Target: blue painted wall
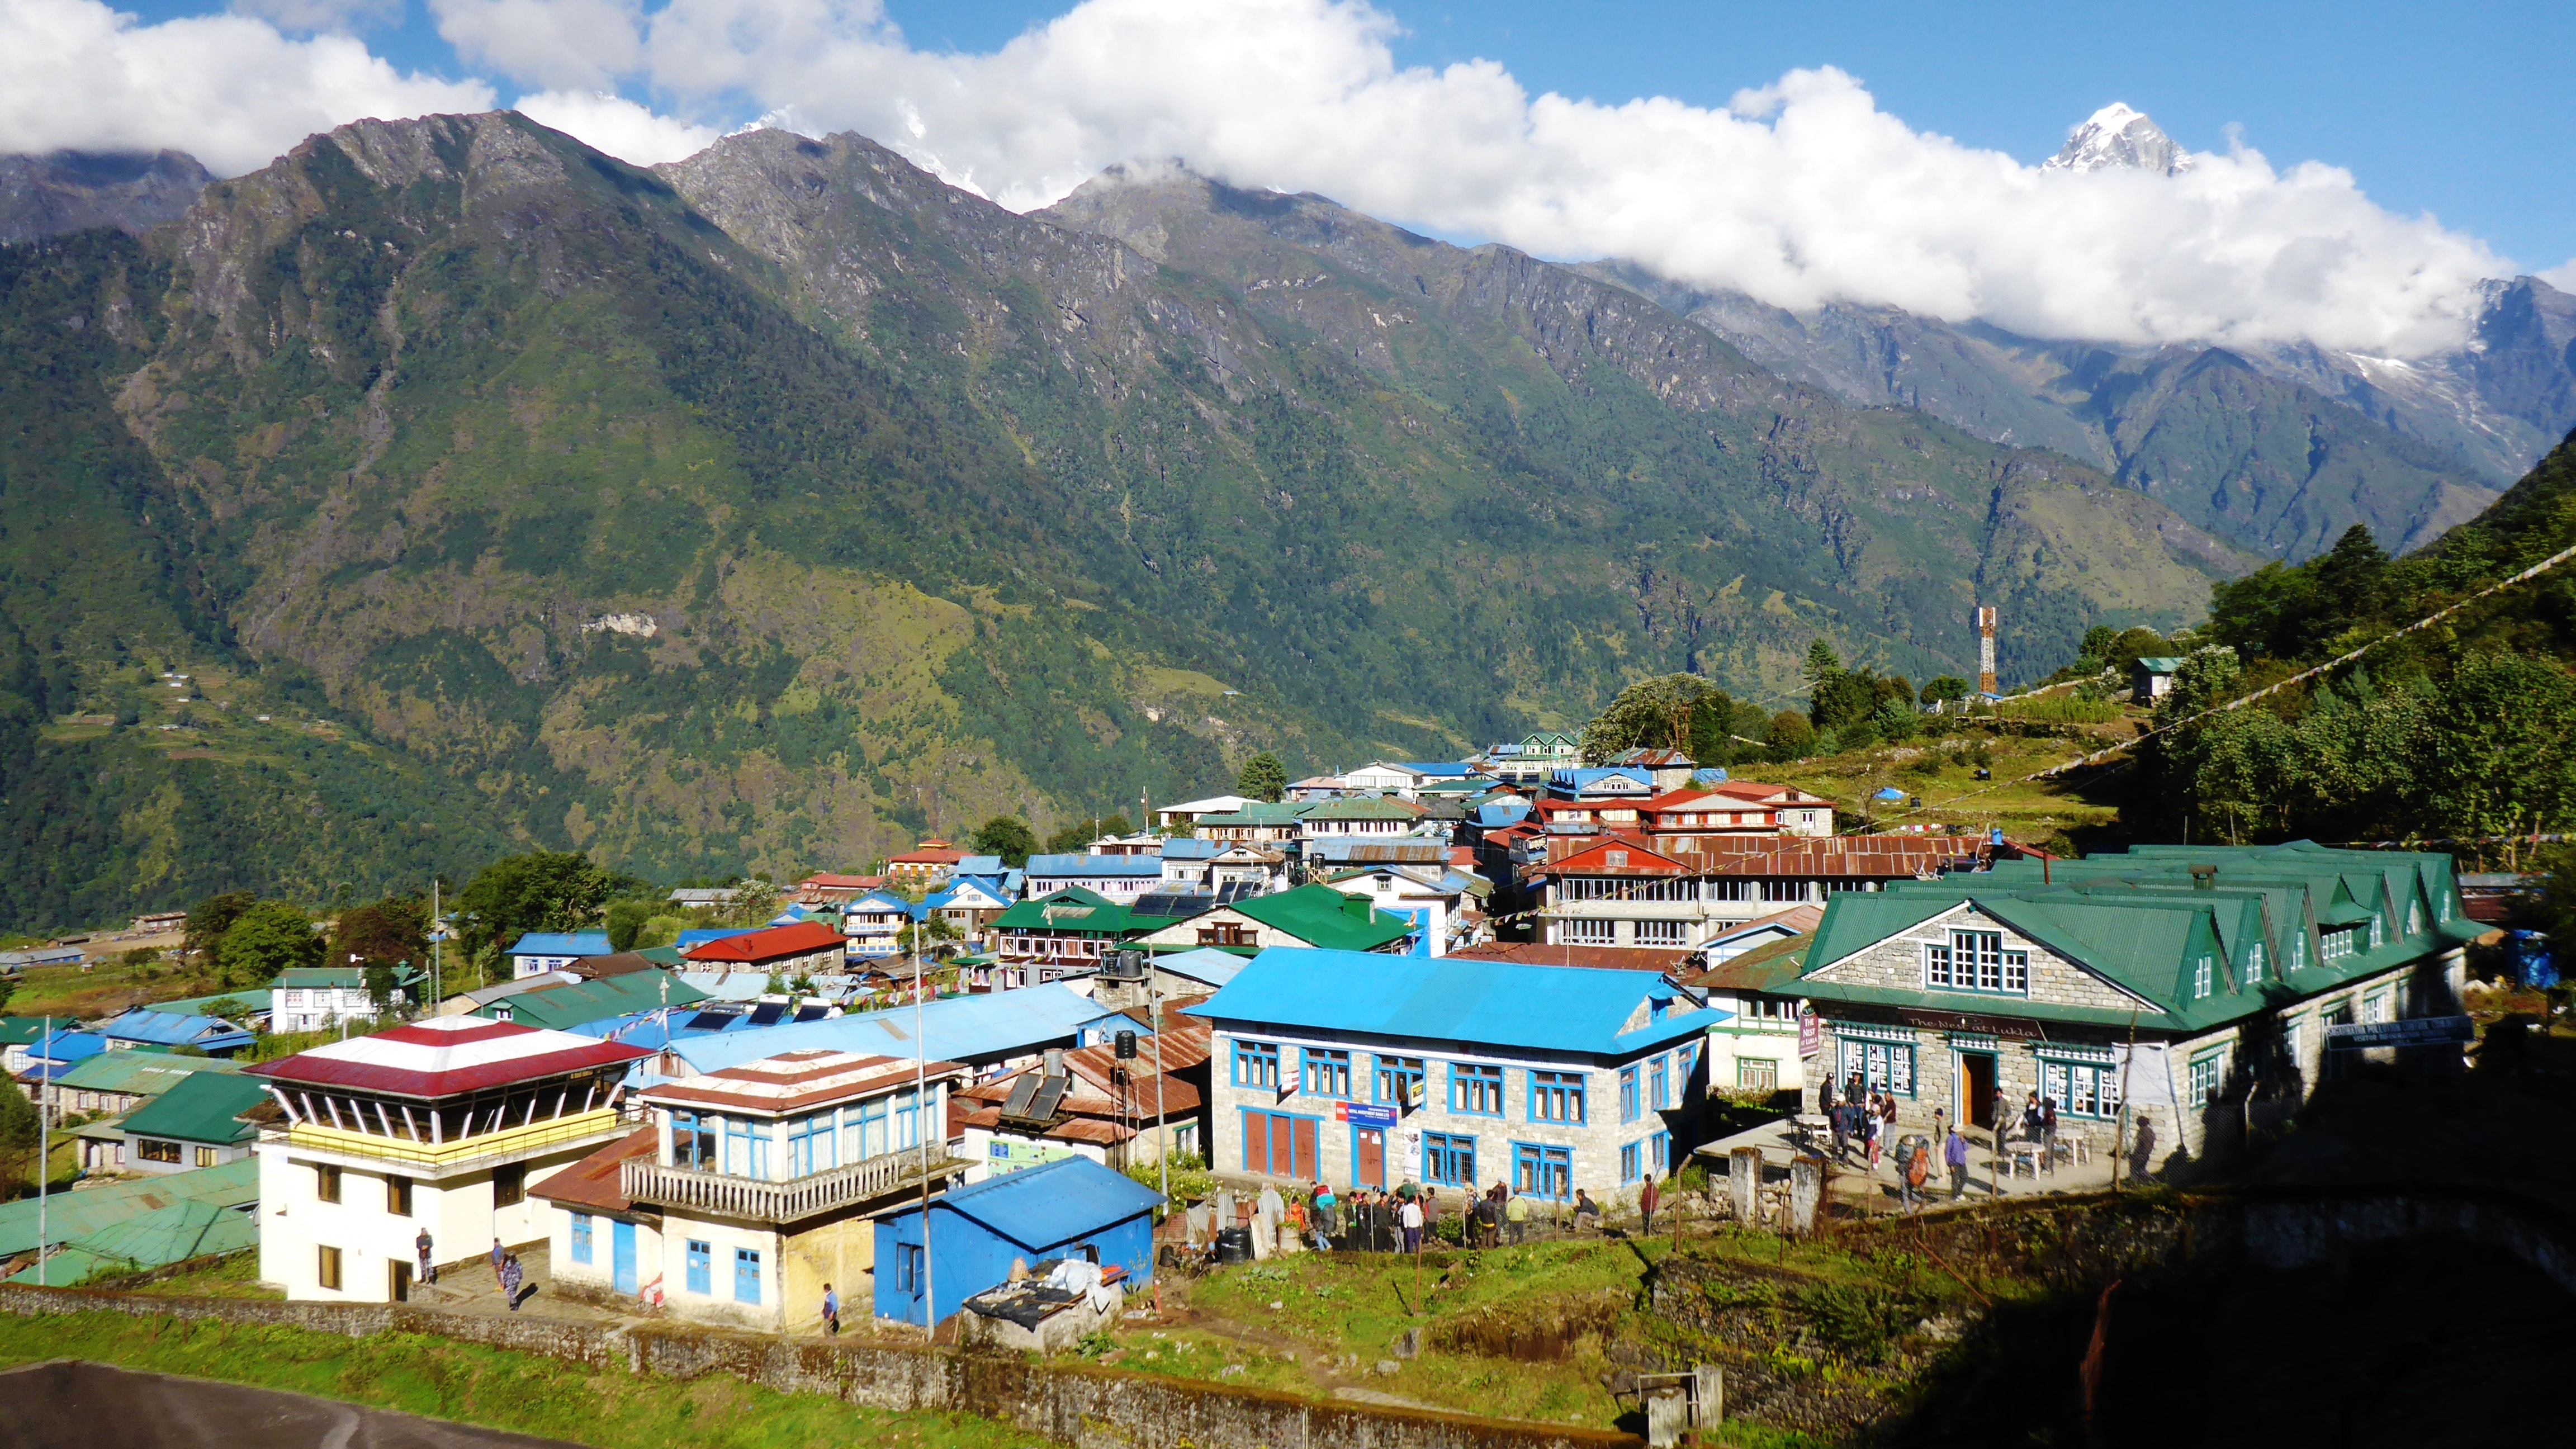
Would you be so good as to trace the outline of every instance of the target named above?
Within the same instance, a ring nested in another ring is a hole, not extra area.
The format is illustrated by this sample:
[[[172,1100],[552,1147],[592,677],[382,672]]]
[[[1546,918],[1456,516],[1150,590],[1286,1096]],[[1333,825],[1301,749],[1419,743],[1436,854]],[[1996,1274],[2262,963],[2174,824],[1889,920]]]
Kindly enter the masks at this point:
[[[1151,1211],[1146,1210],[1081,1237],[1045,1244],[1021,1244],[933,1199],[929,1216],[931,1286],[936,1296],[933,1308],[938,1321],[953,1315],[965,1299],[1008,1281],[1010,1264],[1016,1257],[1033,1266],[1043,1259],[1083,1255],[1078,1251],[1086,1245],[1095,1248],[1102,1266],[1124,1265],[1130,1287],[1150,1283],[1153,1263]],[[917,1295],[903,1287],[898,1266],[900,1248],[923,1242],[924,1214],[916,1208],[875,1222],[875,1315],[919,1325],[924,1322]]]

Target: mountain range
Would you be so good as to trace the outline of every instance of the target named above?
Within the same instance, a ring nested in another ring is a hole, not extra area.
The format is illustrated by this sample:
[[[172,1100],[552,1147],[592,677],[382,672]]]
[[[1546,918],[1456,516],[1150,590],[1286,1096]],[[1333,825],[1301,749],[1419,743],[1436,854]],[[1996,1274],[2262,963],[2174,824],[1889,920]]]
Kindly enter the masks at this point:
[[[1808,641],[1917,677],[1969,668],[1973,604],[2001,605],[2008,674],[2045,673],[2093,623],[2174,625],[2204,608],[2210,582],[2307,545],[2211,527],[2110,456],[1869,399],[1765,359],[1635,279],[1421,237],[1314,197],[1239,190],[1177,169],[1112,170],[1040,214],[1013,215],[861,138],[754,131],[644,171],[510,113],[343,126],[255,173],[203,187],[175,226],[101,200],[82,229],[0,249],[0,387],[29,402],[0,436],[0,784],[13,819],[0,921],[81,921],[239,884],[324,898],[471,868],[497,850],[542,843],[659,876],[850,865],[1007,809],[1047,825],[1211,787],[1259,747],[1302,769],[1446,755],[1535,726],[1576,724],[1635,677],[1692,668],[1773,709],[1794,701]],[[2379,458],[2417,445],[2332,399]]]

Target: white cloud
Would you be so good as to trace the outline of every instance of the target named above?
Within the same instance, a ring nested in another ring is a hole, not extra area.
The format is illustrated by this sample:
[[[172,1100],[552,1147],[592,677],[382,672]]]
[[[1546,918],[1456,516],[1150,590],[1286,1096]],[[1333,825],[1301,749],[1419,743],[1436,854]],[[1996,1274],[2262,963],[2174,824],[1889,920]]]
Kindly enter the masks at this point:
[[[330,35],[290,40],[263,19],[217,14],[145,25],[94,0],[0,0],[0,150],[175,148],[191,152],[212,170],[231,175],[260,166],[315,132],[356,119],[489,109],[494,95],[482,82],[450,83],[398,72],[352,37]]]
[[[601,92],[544,92],[520,98],[513,108],[546,126],[568,133],[595,149],[639,166],[649,166],[695,154],[719,138],[718,131],[654,113],[643,105]]]
[[[2576,292],[2576,257],[2556,267],[2534,273],[2540,280],[2561,291]]]
[[[597,88],[634,69],[640,57],[642,19],[640,0],[428,0],[440,32],[462,58],[544,86]]]
[[[295,32],[350,31],[399,21],[404,0],[232,0],[231,9],[239,13],[266,19],[282,29]]]

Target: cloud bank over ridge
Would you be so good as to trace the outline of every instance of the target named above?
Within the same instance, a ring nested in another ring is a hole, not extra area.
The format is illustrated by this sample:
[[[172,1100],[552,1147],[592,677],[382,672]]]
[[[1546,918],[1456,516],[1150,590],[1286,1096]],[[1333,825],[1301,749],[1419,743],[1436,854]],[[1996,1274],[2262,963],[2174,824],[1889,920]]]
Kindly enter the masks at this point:
[[[1840,70],[1797,70],[1719,110],[1655,97],[1611,105],[1530,93],[1496,63],[1398,67],[1391,20],[1356,0],[1090,0],[986,55],[917,50],[866,0],[456,0],[427,0],[441,32],[469,68],[521,86],[521,109],[636,163],[674,159],[753,115],[807,133],[854,129],[1015,210],[1047,205],[1110,163],[1170,158],[1239,185],[1319,192],[1368,213],[1451,235],[1490,237],[1552,258],[1627,257],[1675,279],[1800,309],[1838,298],[2059,337],[2258,343],[2299,339],[2376,354],[2414,355],[2458,342],[2475,281],[2512,270],[2477,239],[2376,207],[2344,169],[2311,161],[2278,168],[2253,149],[2198,155],[2182,173],[2049,171],[1906,126]],[[0,0],[0,148],[173,144],[236,172],[336,121],[491,105],[493,86],[401,75],[345,35],[292,39],[245,15],[136,26],[92,0]],[[27,34],[65,37],[28,62]]]

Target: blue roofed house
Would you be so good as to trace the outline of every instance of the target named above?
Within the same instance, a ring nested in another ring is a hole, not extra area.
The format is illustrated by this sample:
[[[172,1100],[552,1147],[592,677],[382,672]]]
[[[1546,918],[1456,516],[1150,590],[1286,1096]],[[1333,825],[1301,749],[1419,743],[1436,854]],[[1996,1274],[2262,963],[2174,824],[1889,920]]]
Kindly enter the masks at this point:
[[[865,960],[885,959],[900,954],[903,930],[913,923],[912,903],[892,891],[877,889],[844,903],[841,921],[849,958]]]
[[[191,1046],[214,1056],[226,1055],[249,1046],[254,1038],[248,1030],[228,1020],[192,1014],[160,1012],[136,1007],[93,1028],[109,1050],[124,1050],[138,1048],[165,1049]]]
[[[1039,899],[1068,888],[1088,889],[1117,904],[1132,903],[1137,897],[1160,888],[1164,879],[1163,860],[1157,855],[1043,854],[1030,856],[1026,870],[1027,899]]]
[[[1152,1211],[1164,1201],[1160,1194],[1088,1158],[1064,1158],[937,1195],[921,1205],[884,1212],[875,1221],[875,1315],[918,1325],[947,1319],[963,1300],[1008,1281],[1014,1259],[1033,1268],[1044,1260],[1073,1258],[1124,1269],[1125,1286],[1132,1291],[1150,1284],[1153,1266]]]
[[[525,978],[569,966],[582,958],[615,954],[606,932],[580,932],[576,933],[529,933],[522,936],[507,952],[513,962],[513,977]]]
[[[947,886],[927,897],[923,903],[927,913],[939,916],[957,928],[970,943],[980,943],[989,925],[1014,903],[1014,897],[1006,893],[1000,875],[971,875],[962,873],[952,875]]]
[[[1603,1199],[1662,1175],[1692,1146],[1704,1034],[1727,1018],[1662,972],[1288,948],[1266,949],[1209,1000],[1187,1010],[1212,1025],[1211,1110],[1212,1163],[1225,1174],[1384,1188],[1409,1180],[1469,1190],[1502,1179],[1518,1193],[1561,1203],[1582,1188]]]

